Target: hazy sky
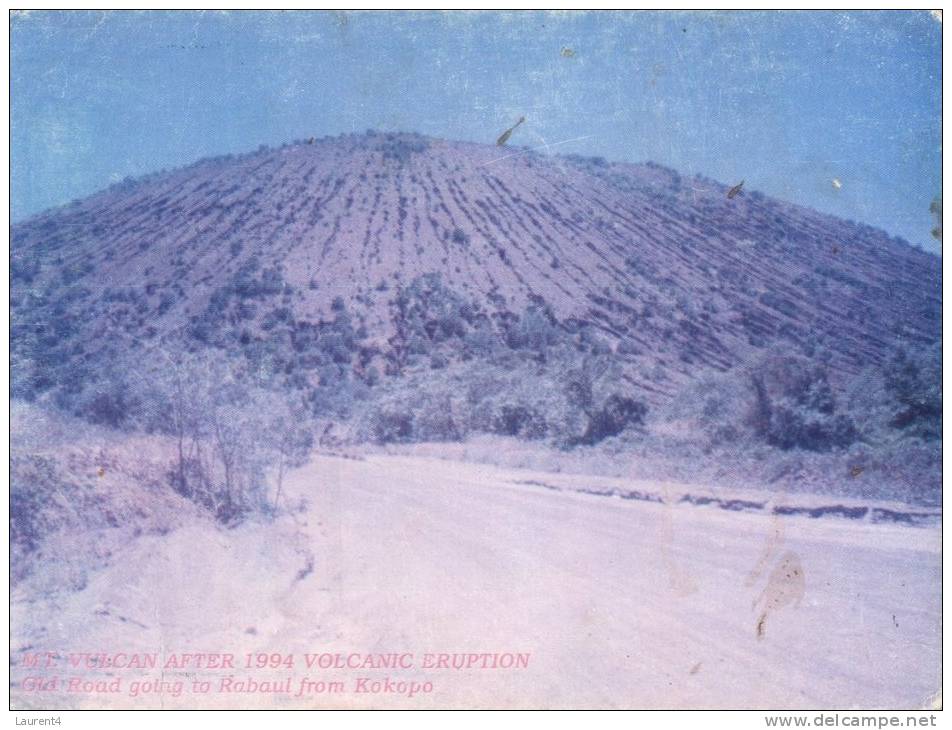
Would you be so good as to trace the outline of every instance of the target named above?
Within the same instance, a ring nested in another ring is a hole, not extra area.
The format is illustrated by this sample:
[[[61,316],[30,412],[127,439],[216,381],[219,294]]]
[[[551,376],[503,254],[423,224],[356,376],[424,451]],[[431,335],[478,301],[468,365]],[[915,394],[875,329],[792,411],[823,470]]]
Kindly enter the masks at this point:
[[[522,114],[528,118],[510,143],[629,161],[650,160],[733,184],[743,178],[749,188],[877,226],[936,252],[929,203],[941,193],[941,23],[926,12],[654,13],[334,12],[106,12],[30,12],[12,17],[12,214],[14,221],[93,192],[123,178],[186,164],[202,157],[304,138],[373,129],[414,131],[433,136],[491,143]]]

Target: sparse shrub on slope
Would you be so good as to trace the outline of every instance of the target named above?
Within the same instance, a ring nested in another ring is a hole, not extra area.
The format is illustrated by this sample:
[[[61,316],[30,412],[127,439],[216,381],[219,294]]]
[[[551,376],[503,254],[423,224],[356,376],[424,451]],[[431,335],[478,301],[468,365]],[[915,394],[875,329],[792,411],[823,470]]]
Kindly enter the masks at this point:
[[[408,378],[397,382],[392,382],[371,401],[366,404],[356,426],[358,440],[372,441],[379,444],[398,443],[456,441],[462,440],[469,431],[464,407],[451,384],[442,379]]]
[[[357,374],[376,353],[365,346],[366,332],[360,327],[356,327],[343,299],[339,297],[332,303],[331,320],[313,321],[297,319],[292,308],[290,290],[276,267],[262,269],[256,258],[251,258],[227,284],[215,291],[203,313],[191,319],[187,332],[197,348],[212,347],[233,355],[239,354],[255,378],[273,389],[305,394],[314,416],[344,418],[348,417],[353,402],[363,396],[365,388]],[[367,373],[366,380],[373,380],[374,374]]]
[[[51,391],[55,393],[66,385],[66,390],[75,389],[71,386],[88,375],[88,364],[78,355],[82,353],[83,345],[79,338],[82,317],[78,311],[85,291],[72,287],[49,286],[31,290],[11,303],[11,359],[13,363],[11,389],[13,395],[31,401]]]
[[[89,570],[106,563],[117,548],[143,534],[165,534],[190,513],[189,504],[167,487],[163,474],[169,445],[162,439],[129,434],[88,424],[61,413],[16,401],[11,404],[10,513],[11,580],[16,583],[36,573],[44,591],[56,592],[84,587]],[[39,565],[45,566],[43,571],[33,571]]]
[[[867,367],[847,385],[844,400],[866,443],[884,445],[899,439],[917,439],[923,441],[936,441],[941,439],[942,418],[941,357],[940,343],[922,348],[896,351],[881,367]]]
[[[753,363],[721,374],[713,374],[703,377],[676,400],[668,410],[668,419],[685,423],[689,432],[702,435],[704,449],[726,448],[740,450],[764,443],[783,451],[798,449],[821,452],[843,449],[861,437],[853,420],[838,404],[829,382],[825,366],[792,353],[778,352],[763,356]]]
[[[309,421],[303,407],[287,398],[279,398],[271,397],[269,401],[270,408],[265,412],[263,420],[268,435],[266,439],[272,462],[277,462],[274,467],[275,491],[273,508],[276,512],[280,507],[284,478],[288,470],[305,464],[314,445],[314,434],[309,425]]]
[[[64,484],[52,460],[36,455],[17,456],[11,458],[10,471],[11,475],[9,509],[10,540],[12,577],[15,582],[26,573],[26,555],[38,548],[44,537],[56,527],[56,516],[50,506],[56,504],[54,496],[64,488],[68,491],[76,490],[74,486]]]
[[[451,238],[452,242],[461,246],[467,246],[470,242],[470,236],[462,229],[457,227],[452,231]]]
[[[464,352],[464,343],[468,335],[481,326],[488,329],[488,317],[476,306],[445,287],[439,274],[428,274],[416,278],[408,285],[400,288],[391,306],[391,317],[395,332],[389,341],[388,372],[395,375],[424,361],[431,362],[434,354],[441,350],[451,353]]]
[[[512,349],[516,350],[520,349],[532,351],[544,357],[546,350],[565,338],[566,333],[558,327],[557,321],[549,308],[542,303],[534,303],[529,305],[517,319],[511,323],[505,334],[506,344]]]
[[[377,443],[400,443],[430,441],[459,441],[474,433],[489,433],[536,441],[545,439],[562,448],[594,444],[643,423],[648,407],[622,391],[614,368],[594,357],[565,346],[550,348],[546,359],[541,361],[526,353],[508,351],[510,355],[456,362],[438,371],[419,369],[385,380],[363,405],[355,434],[358,440],[371,440]]]
[[[466,434],[465,418],[461,418],[454,403],[454,398],[448,393],[442,393],[426,399],[416,411],[414,421],[414,435],[416,440],[423,441],[460,441]]]
[[[143,387],[141,417],[145,426],[171,436],[176,445],[176,458],[169,471],[170,485],[179,493],[209,510],[221,523],[234,523],[253,512],[268,512],[279,504],[282,479],[287,468],[303,463],[313,443],[302,402],[262,387],[240,363],[228,359],[223,353],[212,350],[196,354],[179,351],[158,353]],[[270,477],[277,480],[271,496]]]
[[[836,405],[825,367],[796,355],[768,355],[750,370],[749,375],[753,396],[749,422],[758,438],[770,445],[785,450],[796,448],[812,451],[827,451],[844,448],[857,439],[858,434],[852,420],[847,416],[836,412]]]
[[[91,315],[87,305],[85,289],[73,287],[62,290],[52,287],[27,294],[11,311],[11,396],[30,402],[47,402],[68,413],[80,416],[93,423],[117,427],[124,425],[135,401],[121,365],[135,341],[122,330],[130,316],[139,317],[129,305],[142,302],[141,294],[130,290],[110,290],[95,306],[107,310],[117,326],[110,335],[92,344],[81,336],[80,324]]]
[[[937,343],[929,347],[909,352],[901,349],[883,368],[886,393],[890,398],[889,406],[891,411],[890,425],[908,434],[927,440],[941,439],[942,433],[942,379],[941,346]]]
[[[542,414],[537,411],[532,405],[521,403],[512,404],[506,403],[501,406],[492,417],[491,426],[492,432],[502,435],[519,437],[531,440],[544,438],[548,432],[548,426]]]
[[[546,303],[536,297],[519,314],[505,309],[505,299],[492,300],[496,310],[488,310],[445,286],[440,275],[433,273],[415,278],[410,284],[399,289],[390,309],[395,332],[388,342],[388,374],[397,376],[426,362],[434,369],[443,369],[451,362],[475,360],[511,361],[513,356],[544,361],[550,349],[559,346],[570,346],[582,350],[592,349],[595,338],[586,328],[570,330],[559,323]]]
[[[280,270],[274,267],[262,269],[258,257],[250,257],[226,283],[215,290],[202,313],[191,318],[188,331],[191,337],[202,343],[223,346],[231,345],[236,328],[244,321],[254,318],[257,308],[256,302],[265,302],[282,294],[285,285]]]
[[[589,414],[589,422],[585,432],[580,439],[581,444],[592,445],[612,436],[618,435],[630,427],[638,427],[643,425],[648,410],[646,404],[627,396],[616,394],[609,396],[601,407]]]
[[[137,374],[135,369],[130,367],[128,358],[116,353],[113,358],[101,364],[100,368],[90,372],[82,382],[77,382],[75,388],[69,391],[60,391],[56,400],[63,409],[91,423],[117,429],[128,426],[134,419],[140,404],[137,392]]]
[[[429,147],[429,140],[423,136],[409,133],[389,133],[383,135],[376,148],[381,152],[384,160],[391,160],[401,165],[408,163],[414,155],[425,152]]]
[[[392,408],[381,408],[372,419],[371,434],[374,441],[379,444],[398,443],[406,443],[414,441],[413,416],[409,411]]]
[[[622,374],[618,365],[612,358],[596,351],[596,354],[582,354],[579,361],[570,356],[569,362],[578,362],[577,367],[566,368],[563,378],[563,389],[570,408],[561,439],[563,446],[594,445],[610,437],[619,435],[629,427],[636,428],[643,426],[648,410],[647,404],[617,390],[623,387]],[[565,361],[567,354],[563,351],[561,360]]]

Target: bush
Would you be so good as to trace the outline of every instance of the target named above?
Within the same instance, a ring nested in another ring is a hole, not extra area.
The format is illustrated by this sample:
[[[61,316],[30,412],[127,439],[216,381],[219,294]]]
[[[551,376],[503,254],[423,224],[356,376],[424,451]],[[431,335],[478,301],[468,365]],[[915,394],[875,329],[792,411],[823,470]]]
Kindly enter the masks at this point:
[[[93,423],[107,426],[111,428],[120,428],[132,417],[133,411],[137,404],[134,398],[124,386],[120,385],[116,387],[103,387],[95,388],[93,392],[81,402],[76,410],[78,415]]]
[[[900,350],[883,368],[885,390],[890,400],[889,407],[891,414],[890,426],[929,441],[942,438],[942,406],[941,351],[937,344],[927,348],[911,352]]]
[[[506,333],[506,344],[513,349],[525,349],[540,353],[544,353],[547,348],[556,344],[563,334],[558,328],[554,315],[546,306],[529,305],[518,319],[511,325]]]
[[[417,407],[413,427],[413,434],[414,440],[423,442],[452,441],[460,441],[464,434],[463,426],[454,415],[453,403],[447,394],[438,394],[425,400]]]
[[[216,350],[198,354],[179,352],[157,352],[148,376],[142,383],[140,418],[144,427],[168,434],[176,444],[177,456],[169,471],[170,484],[177,492],[206,508],[222,523],[233,524],[252,512],[270,512],[272,500],[277,505],[285,468],[304,463],[313,442],[302,404],[260,386],[246,370]],[[277,481],[274,499],[269,498],[269,479],[274,475]]]
[[[411,415],[405,412],[389,410],[379,413],[373,425],[373,437],[378,444],[399,443],[406,443],[413,440],[413,419]]]
[[[779,352],[763,356],[749,365],[737,367],[730,371],[704,376],[669,407],[666,416],[670,421],[683,421],[690,432],[704,434],[702,449],[707,452],[714,448],[729,447],[734,450],[766,445],[785,451],[796,449],[823,452],[845,448],[864,437],[856,425],[852,412],[840,408],[828,378],[826,366],[791,352]]]
[[[627,428],[634,426],[643,426],[647,410],[646,404],[626,396],[612,394],[605,402],[601,408],[589,414],[589,422],[585,432],[579,440],[581,444],[592,445],[612,436],[618,435]]]
[[[546,436],[548,428],[544,418],[536,410],[522,404],[505,404],[493,417],[491,425],[492,432],[502,435],[520,437],[530,439],[540,439]]]
[[[392,160],[402,165],[407,163],[415,155],[426,151],[429,147],[429,141],[423,136],[412,134],[397,134],[391,133],[385,135],[377,147],[385,160]]]
[[[789,450],[795,448],[820,452],[845,448],[857,440],[857,431],[852,421],[844,415],[837,415],[830,418],[819,417],[804,409],[796,409],[780,405],[774,407],[762,435],[766,442],[783,450]]]
[[[753,395],[748,421],[758,439],[772,446],[785,450],[796,448],[820,452],[844,448],[858,439],[858,432],[849,416],[835,413],[836,405],[825,367],[795,355],[768,355],[754,366],[748,374]]]
[[[64,483],[56,471],[55,463],[50,458],[34,455],[12,457],[11,462],[11,486],[9,504],[10,545],[13,552],[25,553],[34,550],[53,526],[48,514],[51,507],[63,509],[55,497],[57,491],[64,490],[69,494],[78,490],[76,486]]]

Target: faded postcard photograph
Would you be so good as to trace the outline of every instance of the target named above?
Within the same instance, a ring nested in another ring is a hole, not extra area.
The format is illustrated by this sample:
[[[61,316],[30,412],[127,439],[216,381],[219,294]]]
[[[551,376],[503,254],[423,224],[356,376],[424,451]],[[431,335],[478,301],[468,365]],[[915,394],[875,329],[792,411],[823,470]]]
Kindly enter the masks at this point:
[[[289,11],[115,11],[11,11],[10,22],[10,709],[17,711],[144,709],[718,709],[917,712],[941,708],[942,255],[941,11]]]

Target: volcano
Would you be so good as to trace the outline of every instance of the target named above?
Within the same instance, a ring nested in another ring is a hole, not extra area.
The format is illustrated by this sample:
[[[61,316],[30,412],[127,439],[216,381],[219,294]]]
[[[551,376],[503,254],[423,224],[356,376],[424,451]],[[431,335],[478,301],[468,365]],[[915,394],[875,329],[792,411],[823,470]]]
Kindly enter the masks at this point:
[[[748,187],[732,198],[729,186],[700,177],[686,177],[653,163],[632,164],[400,134],[367,132],[203,160],[184,168],[129,181],[14,225],[11,244],[14,369],[14,391],[40,392],[56,383],[44,362],[97,367],[118,351],[136,352],[150,343],[192,334],[200,341],[214,340],[225,326],[237,327],[236,338],[247,344],[282,323],[300,327],[325,321],[343,308],[354,315],[367,345],[384,361],[396,357],[401,291],[422,278],[438,276],[441,288],[478,308],[495,328],[535,306],[560,326],[590,333],[625,366],[630,386],[652,400],[667,399],[702,370],[726,370],[780,344],[828,361],[836,381],[882,360],[895,345],[922,346],[938,340],[941,305],[940,259],[881,231],[768,197]]]
[[[581,707],[592,702],[584,676],[622,676],[612,695],[649,706],[677,672],[718,663],[724,651],[695,638],[722,635],[751,654],[723,687],[677,701],[706,707],[746,686],[750,705],[788,700],[756,693],[793,677],[814,677],[833,648],[845,658],[874,650],[893,662],[909,641],[939,635],[937,525],[941,518],[941,390],[936,348],[941,303],[939,259],[877,230],[762,196],[751,179],[731,198],[729,186],[662,168],[394,134],[363,134],[209,160],[120,185],[14,226],[12,234],[13,459],[11,467],[11,530],[16,668],[49,643],[69,655],[112,641],[130,656],[146,656],[158,646],[227,645],[250,657],[266,644],[305,657],[315,642],[345,653],[392,636],[446,658],[463,637],[486,634],[486,615],[500,605],[521,606],[514,622],[491,622],[492,648],[562,657],[567,629],[590,643],[593,615],[605,650],[583,653],[563,695]],[[895,687],[849,668],[824,669],[815,702],[902,702],[917,708],[934,686],[934,663],[917,651]],[[613,674],[645,625],[671,671]],[[301,706],[337,706],[353,678],[345,674],[302,688]],[[548,702],[553,682],[526,670],[499,679],[529,701]],[[838,617],[866,613],[889,628],[889,643],[836,629]],[[150,702],[145,676],[131,695],[65,693],[60,704]],[[505,696],[498,683],[475,689],[469,681],[458,696],[440,683],[440,703]],[[246,707],[258,697],[222,686],[214,706]],[[790,605],[803,591],[803,565],[814,586],[810,605]],[[348,702],[410,702],[407,697],[356,694]],[[195,702],[170,688],[161,703]],[[37,702],[25,679],[15,701]]]

